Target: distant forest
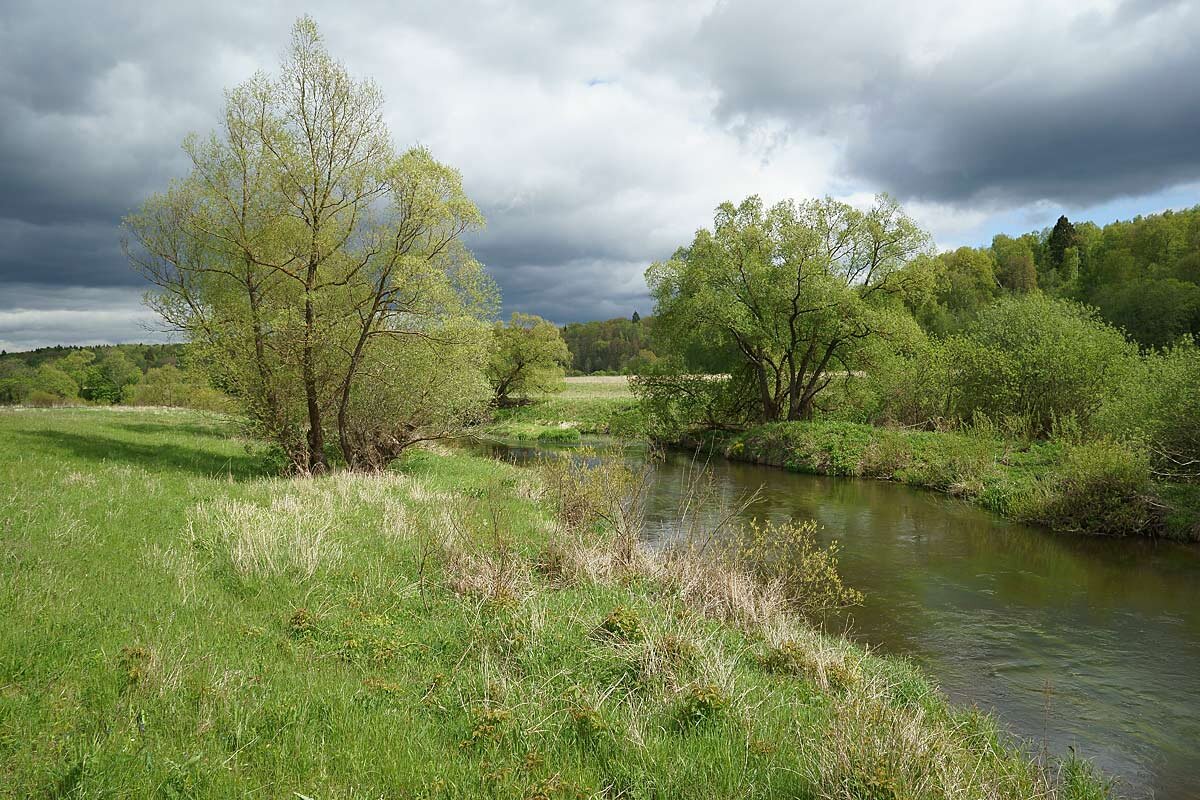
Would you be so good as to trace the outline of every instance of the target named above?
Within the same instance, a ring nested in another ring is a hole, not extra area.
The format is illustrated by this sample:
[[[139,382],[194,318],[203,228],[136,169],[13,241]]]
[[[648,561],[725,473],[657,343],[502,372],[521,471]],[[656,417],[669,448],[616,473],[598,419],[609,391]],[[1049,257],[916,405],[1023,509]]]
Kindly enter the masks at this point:
[[[1164,348],[1187,336],[1200,336],[1200,206],[1187,210],[1166,212],[1113,223],[1102,228],[1091,222],[1073,224],[1063,215],[1053,227],[1016,237],[997,235],[989,248],[963,247],[928,260],[917,260],[908,269],[927,271],[933,289],[926,301],[911,309],[925,330],[936,335],[956,332],[974,319],[978,311],[1002,295],[1027,293],[1039,288],[1048,295],[1074,300],[1096,308],[1104,320],[1121,329],[1143,348]]]
[[[568,346],[571,355],[570,372],[574,374],[591,374],[600,373],[623,374],[633,371],[640,363],[656,360],[650,344],[652,318],[643,318],[635,311],[631,319],[622,318],[569,324],[562,328],[562,335]]]

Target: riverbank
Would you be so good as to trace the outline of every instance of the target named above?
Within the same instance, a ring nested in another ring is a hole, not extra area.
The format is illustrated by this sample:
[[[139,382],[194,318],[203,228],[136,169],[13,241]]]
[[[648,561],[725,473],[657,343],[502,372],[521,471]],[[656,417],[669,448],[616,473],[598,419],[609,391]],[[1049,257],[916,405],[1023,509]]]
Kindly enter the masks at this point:
[[[641,551],[621,554],[601,532],[557,538],[563,523],[554,499],[531,472],[491,460],[436,452],[415,452],[394,472],[297,480],[274,479],[224,419],[189,412],[80,410],[0,412],[0,552],[10,579],[0,584],[0,739],[0,795],[170,795],[223,798],[253,788],[268,796],[579,797],[606,795],[681,797],[1103,797],[1104,790],[1080,762],[1044,766],[1008,746],[988,716],[951,707],[913,667],[814,631],[731,572],[685,573]]]
[[[752,427],[744,431],[694,432],[667,444],[687,450],[699,449],[729,459],[807,473],[886,480],[946,493],[982,506],[1005,517],[1066,532],[1119,536],[1163,537],[1181,541],[1200,541],[1200,486],[1152,481],[1147,463],[1115,443],[1071,443],[1060,441],[1015,441],[979,433],[912,431],[830,421],[777,423]],[[480,430],[488,436],[545,444],[573,444],[589,433],[644,438],[643,419],[625,378],[617,377],[568,378],[564,393],[535,397],[523,406],[498,411],[493,422]]]
[[[1047,526],[1054,530],[1107,535],[1161,536],[1186,541],[1200,540],[1200,487],[1157,483],[1150,479],[1148,468],[1136,455],[1113,443],[1017,442],[977,433],[908,431],[841,422],[788,422],[756,426],[742,432],[710,432],[682,437],[675,445],[721,455],[729,459],[816,474],[870,478],[900,482],[961,497],[1011,519]]]

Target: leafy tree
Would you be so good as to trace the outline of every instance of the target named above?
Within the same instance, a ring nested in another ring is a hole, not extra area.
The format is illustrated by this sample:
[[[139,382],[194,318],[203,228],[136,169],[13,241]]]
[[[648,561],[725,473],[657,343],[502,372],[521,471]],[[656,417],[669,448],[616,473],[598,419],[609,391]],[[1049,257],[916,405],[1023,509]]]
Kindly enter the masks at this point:
[[[120,402],[125,387],[138,381],[142,376],[142,372],[123,351],[110,349],[103,352],[86,371],[80,395],[85,399],[97,402],[113,404]]]
[[[32,391],[40,392],[64,400],[79,399],[79,385],[69,372],[64,367],[74,366],[69,363],[63,364],[69,359],[63,359],[56,363],[47,363],[40,366],[37,370],[30,387]]]
[[[95,351],[88,349],[72,350],[65,356],[55,361],[56,366],[68,375],[75,384],[75,388],[70,397],[78,396],[80,392],[86,386],[89,372],[95,359]]]
[[[1023,418],[1035,434],[1049,434],[1057,421],[1072,417],[1085,424],[1105,399],[1128,375],[1137,355],[1136,347],[1127,341],[1120,331],[1103,322],[1094,309],[1036,293],[1025,296],[1004,298],[985,310],[963,336],[951,342],[958,410],[967,419],[979,411],[993,418],[1012,416]]]
[[[1075,228],[1065,215],[1059,217],[1047,240],[1047,250],[1051,268],[1058,268],[1062,266],[1067,249],[1076,247],[1077,237]]]
[[[350,468],[373,468],[427,434],[418,418],[377,414],[376,399],[396,396],[392,369],[408,354],[421,364],[447,366],[431,355],[441,349],[444,360],[471,358],[490,335],[483,321],[495,306],[495,287],[462,243],[462,233],[483,223],[480,213],[463,192],[459,174],[419,148],[397,156],[382,120],[382,97],[373,82],[356,80],[326,52],[314,22],[305,17],[297,21],[279,79],[259,75],[228,93],[222,130],[206,138],[189,138],[185,145],[192,173],[127,219],[129,257],[158,290],[151,303],[167,322],[187,335],[217,384],[234,395],[264,435],[279,444],[296,470],[321,472],[328,468],[327,427]],[[445,390],[471,391],[471,397],[444,397],[446,408],[476,408],[487,401],[482,358],[474,361],[479,380],[452,381]]]
[[[928,238],[891,198],[880,196],[866,212],[828,198],[800,203],[784,201],[767,210],[758,197],[718,206],[712,230],[700,230],[691,245],[677,252],[671,260],[650,266],[646,277],[656,301],[655,333],[689,371],[697,366],[689,351],[736,353],[730,378],[738,393],[753,400],[757,419],[767,420],[811,418],[816,396],[839,375],[847,375],[872,338],[890,335],[902,313],[888,299],[904,293],[912,276],[901,269],[930,244]]]
[[[24,402],[33,388],[35,377],[35,371],[22,361],[14,359],[0,360],[0,404],[16,404]]]
[[[1081,266],[1081,257],[1078,247],[1069,247],[1064,252],[1062,262],[1057,271],[1057,287],[1064,294],[1071,294],[1077,291],[1078,282]]]
[[[911,273],[925,273],[924,281],[928,282],[928,292],[909,292],[906,296],[906,304],[926,330],[943,335],[960,329],[995,298],[1000,289],[996,278],[994,257],[989,249],[962,247],[954,251],[914,259],[905,270]]]
[[[513,396],[526,396],[532,393],[561,391],[563,387],[564,367],[570,360],[570,353],[558,327],[535,315],[514,313],[507,325],[500,323],[495,326],[495,346],[489,361],[488,375],[497,403],[507,403]]]
[[[1182,334],[1200,335],[1200,286],[1172,278],[1143,278],[1103,287],[1095,295],[1094,302],[1108,321],[1130,333],[1138,342],[1147,347],[1164,348],[1176,342]]]
[[[1161,477],[1177,480],[1200,481],[1200,347],[1185,338],[1167,351],[1150,353],[1138,363],[1137,368],[1104,405],[1099,415],[1100,432],[1135,442],[1148,451],[1154,471]]]
[[[1037,288],[1037,270],[1033,251],[1028,242],[1021,239],[1014,239],[1005,235],[998,235],[993,238],[992,249],[996,259],[996,273],[999,284],[1010,291],[1017,293],[1027,293]]]

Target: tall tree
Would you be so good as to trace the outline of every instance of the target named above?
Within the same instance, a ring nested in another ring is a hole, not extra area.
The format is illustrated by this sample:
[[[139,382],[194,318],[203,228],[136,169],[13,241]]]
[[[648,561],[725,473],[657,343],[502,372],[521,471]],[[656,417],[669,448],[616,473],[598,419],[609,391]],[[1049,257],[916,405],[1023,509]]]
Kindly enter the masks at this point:
[[[511,397],[527,395],[531,393],[557,391],[563,388],[564,367],[570,360],[570,352],[557,326],[535,315],[514,313],[507,325],[497,323],[495,330],[495,345],[489,364],[488,373],[497,403],[506,404]]]
[[[762,420],[805,419],[813,415],[815,397],[838,376],[857,368],[855,360],[873,337],[888,336],[899,313],[886,298],[906,292],[909,275],[901,269],[912,257],[928,249],[929,237],[889,198],[881,195],[866,212],[828,198],[800,203],[784,201],[766,210],[759,197],[750,197],[737,206],[727,202],[717,209],[712,230],[700,230],[692,243],[668,261],[652,265],[646,275],[656,302],[655,329],[677,355],[699,345],[706,350],[733,349],[737,358],[732,379],[755,403]]]
[[[228,93],[223,129],[206,138],[190,137],[184,145],[192,164],[191,174],[127,219],[130,259],[159,288],[151,303],[170,325],[188,334],[222,386],[237,396],[266,435],[280,444],[297,470],[321,472],[327,469],[326,430],[332,423],[343,456],[352,467],[376,466],[419,434],[403,421],[387,432],[351,413],[357,394],[378,397],[400,349],[445,347],[458,358],[467,358],[462,336],[486,345],[487,333],[471,332],[455,321],[464,316],[481,319],[494,306],[494,288],[460,240],[464,231],[482,224],[482,216],[462,191],[460,176],[419,148],[397,156],[382,120],[382,96],[373,82],[355,80],[325,49],[315,23],[304,16],[293,27],[291,46],[277,79],[261,74]],[[438,363],[413,353],[421,363]]]
[[[1047,240],[1047,248],[1051,267],[1058,269],[1062,266],[1067,249],[1077,246],[1077,234],[1074,226],[1065,215],[1061,215],[1058,219]]]
[[[1027,293],[1037,288],[1037,269],[1033,251],[1028,242],[1003,235],[998,235],[993,238],[992,248],[996,261],[996,273],[999,284],[1014,293]]]

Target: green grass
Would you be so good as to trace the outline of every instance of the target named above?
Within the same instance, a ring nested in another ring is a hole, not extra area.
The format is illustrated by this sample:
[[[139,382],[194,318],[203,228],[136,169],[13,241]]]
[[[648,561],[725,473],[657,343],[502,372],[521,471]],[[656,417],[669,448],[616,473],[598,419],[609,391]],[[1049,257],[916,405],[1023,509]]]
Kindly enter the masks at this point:
[[[686,592],[713,591],[718,581],[683,582],[654,568],[569,580],[538,569],[557,524],[533,472],[464,455],[416,452],[393,473],[289,480],[272,477],[229,420],[188,412],[75,409],[0,411],[0,768],[0,797],[190,797],[431,798],[1102,797],[1104,791],[1077,761],[1055,778],[1003,741],[987,716],[950,707],[911,665],[877,657],[776,614],[756,626],[709,615]]]
[[[534,396],[525,404],[497,410],[493,423],[486,427],[489,433],[506,438],[549,441],[567,441],[559,431],[572,429],[581,434],[596,434],[626,436],[640,436],[640,412],[625,377],[567,377],[564,392]]]
[[[756,426],[742,433],[708,434],[702,441],[729,458],[810,473],[891,480],[960,496],[1005,516],[1062,530],[1115,535],[1160,535],[1183,540],[1200,540],[1200,494],[1194,486],[1157,484],[1150,481],[1148,466],[1135,454],[1112,443],[1071,444],[1059,441],[1012,441],[983,434],[897,430],[847,422],[821,421],[775,423]]]

